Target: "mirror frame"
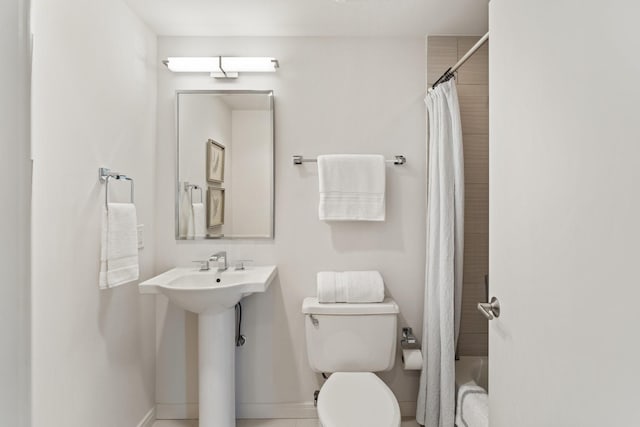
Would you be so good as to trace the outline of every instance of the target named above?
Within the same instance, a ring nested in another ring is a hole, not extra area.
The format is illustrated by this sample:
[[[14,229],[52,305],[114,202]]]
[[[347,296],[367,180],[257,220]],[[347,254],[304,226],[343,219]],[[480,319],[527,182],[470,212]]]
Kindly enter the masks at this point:
[[[176,173],[175,180],[175,241],[182,241],[229,240],[275,240],[275,201],[276,145],[276,128],[275,113],[274,90],[176,90],[175,94],[176,108],[176,152],[175,169]],[[213,235],[208,235],[204,237],[195,238],[181,238],[179,230],[180,192],[180,102],[180,95],[187,95],[190,94],[261,94],[269,96],[269,103],[271,112],[272,124],[272,154],[271,192],[270,197],[271,201],[270,212],[271,218],[269,236],[239,237],[221,235],[217,236]]]

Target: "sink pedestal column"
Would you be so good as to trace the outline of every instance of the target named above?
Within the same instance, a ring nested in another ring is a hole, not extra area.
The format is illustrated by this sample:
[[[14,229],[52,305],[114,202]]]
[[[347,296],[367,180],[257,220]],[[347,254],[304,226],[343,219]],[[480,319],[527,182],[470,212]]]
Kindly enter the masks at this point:
[[[215,314],[199,313],[199,330],[198,334],[199,346],[199,427],[236,427],[235,408],[235,309],[231,308]]]

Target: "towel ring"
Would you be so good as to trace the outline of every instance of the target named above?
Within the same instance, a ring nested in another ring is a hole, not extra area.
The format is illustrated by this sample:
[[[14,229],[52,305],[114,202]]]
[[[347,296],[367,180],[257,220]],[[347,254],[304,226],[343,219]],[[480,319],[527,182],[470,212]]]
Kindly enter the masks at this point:
[[[134,204],[134,180],[126,175],[117,172],[113,172],[108,168],[99,168],[99,178],[101,182],[105,183],[105,207],[108,211],[109,197],[109,183],[110,179],[122,180],[129,181],[130,185],[130,203]]]
[[[191,204],[193,204],[194,203],[193,198],[193,191],[194,189],[199,190],[200,196],[200,203],[204,203],[203,195],[203,191],[202,187],[196,184],[191,184],[187,182],[186,181],[184,187],[186,188],[184,189],[189,191],[189,199]]]

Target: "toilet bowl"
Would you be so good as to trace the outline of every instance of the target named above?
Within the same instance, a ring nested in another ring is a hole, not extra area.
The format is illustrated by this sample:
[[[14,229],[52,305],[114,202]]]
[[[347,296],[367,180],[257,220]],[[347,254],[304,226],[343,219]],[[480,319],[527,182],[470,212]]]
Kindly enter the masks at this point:
[[[311,367],[317,373],[332,373],[321,388],[317,403],[318,416],[322,427],[400,427],[401,417],[399,405],[391,390],[374,372],[392,370],[396,357],[397,317],[400,307],[389,297],[380,303],[362,303],[358,304],[338,303],[319,303],[317,298],[306,298],[303,303],[302,311],[305,315],[305,330],[308,360]]]
[[[401,420],[399,404],[392,392],[381,379],[374,374],[369,372],[333,373],[322,387],[318,399],[318,416],[322,427],[353,427],[357,426],[378,427],[399,427]]]

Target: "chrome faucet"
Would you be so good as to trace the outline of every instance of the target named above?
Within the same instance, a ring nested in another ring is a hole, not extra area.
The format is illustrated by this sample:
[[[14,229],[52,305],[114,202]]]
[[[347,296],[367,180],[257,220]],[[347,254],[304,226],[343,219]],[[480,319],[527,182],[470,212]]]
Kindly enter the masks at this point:
[[[220,251],[210,256],[208,261],[211,262],[217,262],[218,264],[218,271],[223,272],[221,271],[226,271],[228,268],[228,261],[227,252],[225,251]]]

